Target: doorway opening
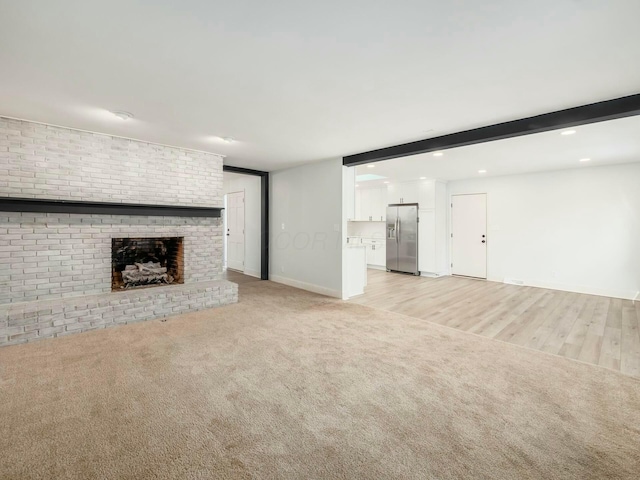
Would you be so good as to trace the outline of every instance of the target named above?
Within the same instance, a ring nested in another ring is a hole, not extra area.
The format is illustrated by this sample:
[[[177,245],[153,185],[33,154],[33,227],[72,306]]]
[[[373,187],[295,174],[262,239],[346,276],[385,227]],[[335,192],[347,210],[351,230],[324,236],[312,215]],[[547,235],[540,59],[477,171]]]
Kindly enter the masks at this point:
[[[268,279],[268,173],[225,166],[223,172],[224,209],[223,220],[223,261],[225,276],[227,271],[261,279]]]

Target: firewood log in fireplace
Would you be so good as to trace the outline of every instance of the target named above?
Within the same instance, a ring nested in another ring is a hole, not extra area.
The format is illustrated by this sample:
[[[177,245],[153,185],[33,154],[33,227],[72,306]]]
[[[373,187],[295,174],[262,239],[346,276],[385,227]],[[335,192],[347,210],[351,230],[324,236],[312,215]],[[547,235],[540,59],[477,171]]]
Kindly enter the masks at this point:
[[[161,283],[165,283],[170,284],[174,278],[167,274],[167,267],[162,267],[160,263],[150,262],[146,263],[137,263],[133,265],[127,265],[122,272],[122,278],[125,288],[128,288],[136,286]]]

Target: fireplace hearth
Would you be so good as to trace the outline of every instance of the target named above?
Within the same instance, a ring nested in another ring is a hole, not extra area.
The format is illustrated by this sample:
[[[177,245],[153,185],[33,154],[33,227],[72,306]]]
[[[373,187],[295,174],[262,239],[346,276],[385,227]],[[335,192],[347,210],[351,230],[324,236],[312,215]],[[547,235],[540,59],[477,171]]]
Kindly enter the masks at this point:
[[[112,291],[121,291],[136,288],[168,285],[184,283],[184,266],[183,237],[161,237],[157,238],[112,238]]]

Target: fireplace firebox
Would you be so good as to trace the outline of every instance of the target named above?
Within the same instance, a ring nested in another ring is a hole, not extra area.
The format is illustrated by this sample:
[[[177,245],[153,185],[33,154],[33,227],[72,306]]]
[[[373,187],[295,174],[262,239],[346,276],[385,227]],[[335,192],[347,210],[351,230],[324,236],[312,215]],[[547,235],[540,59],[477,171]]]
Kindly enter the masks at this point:
[[[161,286],[171,284],[184,284],[184,266],[183,237],[162,237],[158,238],[112,238],[112,291],[121,291],[134,288]]]

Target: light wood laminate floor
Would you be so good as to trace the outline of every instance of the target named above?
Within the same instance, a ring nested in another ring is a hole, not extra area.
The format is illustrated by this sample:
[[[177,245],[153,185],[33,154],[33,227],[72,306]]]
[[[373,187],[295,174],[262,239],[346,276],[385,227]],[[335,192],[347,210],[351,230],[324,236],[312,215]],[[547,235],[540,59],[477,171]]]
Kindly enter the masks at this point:
[[[369,270],[365,294],[348,301],[422,319],[491,338],[613,369],[640,378],[640,303],[627,300],[491,282],[458,277],[427,278]]]

